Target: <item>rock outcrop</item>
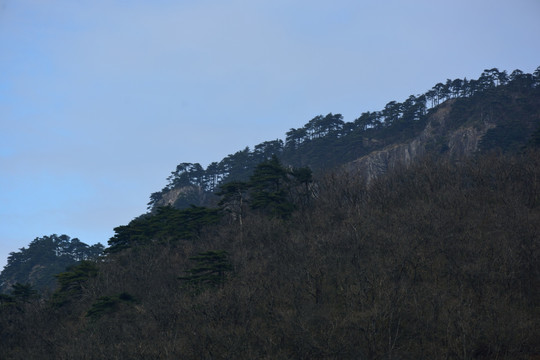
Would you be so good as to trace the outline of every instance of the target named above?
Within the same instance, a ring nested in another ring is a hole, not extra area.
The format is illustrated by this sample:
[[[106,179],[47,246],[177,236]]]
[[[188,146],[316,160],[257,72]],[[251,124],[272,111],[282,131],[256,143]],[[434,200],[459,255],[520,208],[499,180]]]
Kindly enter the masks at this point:
[[[181,187],[176,187],[162,193],[162,198],[156,201],[152,209],[153,211],[160,207],[167,206],[171,206],[181,208],[189,207],[190,205],[203,206],[207,205],[209,200],[210,195],[204,192],[203,189],[197,186],[185,186]]]
[[[430,119],[424,130],[419,135],[409,142],[400,144],[393,144],[364,156],[347,165],[348,169],[353,170],[366,178],[368,182],[394,168],[409,165],[414,161],[424,156],[430,151],[444,152],[448,157],[457,158],[469,155],[477,151],[481,140],[488,130],[496,125],[486,122],[457,128],[452,130],[449,123],[449,114],[454,101],[450,100],[440,106]]]

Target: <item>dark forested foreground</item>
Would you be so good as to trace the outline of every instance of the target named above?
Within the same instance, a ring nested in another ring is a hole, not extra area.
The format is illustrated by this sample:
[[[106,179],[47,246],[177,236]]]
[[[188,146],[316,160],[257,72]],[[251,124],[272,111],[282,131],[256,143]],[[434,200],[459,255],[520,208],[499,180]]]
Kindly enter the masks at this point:
[[[254,200],[265,196],[252,191],[243,202],[241,183],[222,196],[227,204],[218,212],[196,207],[184,211],[168,208],[118,229],[108,254],[98,262],[85,261],[58,276],[59,287],[49,299],[12,293],[3,296],[0,311],[0,352],[2,359],[475,359],[537,359],[540,354],[540,152],[529,152],[518,156],[486,155],[459,161],[423,160],[408,169],[397,170],[375,180],[368,187],[352,173],[330,173],[303,187],[310,195],[288,191],[286,200],[270,196],[270,201],[287,204],[285,217],[274,208],[253,206]]]

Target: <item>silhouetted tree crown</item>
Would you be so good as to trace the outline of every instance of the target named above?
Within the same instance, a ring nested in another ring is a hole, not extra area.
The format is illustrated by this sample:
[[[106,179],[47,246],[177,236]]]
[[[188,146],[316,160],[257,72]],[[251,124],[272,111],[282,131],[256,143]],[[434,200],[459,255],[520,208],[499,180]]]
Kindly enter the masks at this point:
[[[40,237],[33,240],[29,245],[9,254],[8,261],[0,275],[0,291],[4,292],[8,292],[13,284],[32,284],[32,286],[41,291],[55,289],[56,283],[54,275],[64,270],[69,266],[81,261],[86,260],[96,259],[101,256],[104,250],[104,246],[99,243],[92,245],[88,245],[76,238],[71,239],[68,235],[54,235]]]

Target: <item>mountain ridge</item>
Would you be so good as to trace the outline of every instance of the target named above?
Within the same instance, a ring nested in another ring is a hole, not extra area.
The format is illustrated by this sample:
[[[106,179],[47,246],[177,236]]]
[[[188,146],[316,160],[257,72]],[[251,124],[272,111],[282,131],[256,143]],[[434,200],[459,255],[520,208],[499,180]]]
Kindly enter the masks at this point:
[[[158,207],[169,205],[184,209],[192,204],[199,206],[214,206],[217,198],[213,194],[226,182],[247,180],[254,166],[276,154],[285,165],[293,167],[309,166],[315,172],[341,167],[356,171],[369,180],[396,166],[408,165],[429,153],[438,153],[455,158],[468,156],[479,151],[487,151],[500,148],[504,151],[517,152],[540,126],[540,66],[533,74],[525,74],[519,70],[514,70],[509,77],[506,72],[495,69],[485,70],[478,80],[447,80],[445,84],[439,83],[424,94],[410,97],[402,103],[391,101],[380,111],[364,113],[352,122],[345,122],[340,114],[319,115],[308,122],[304,127],[288,131],[285,141],[278,139],[257,144],[252,151],[248,147],[211,164],[205,169],[198,164],[181,163],[168,179],[169,183],[164,189],[151,195],[149,209],[154,212]],[[489,141],[483,141],[487,134]]]

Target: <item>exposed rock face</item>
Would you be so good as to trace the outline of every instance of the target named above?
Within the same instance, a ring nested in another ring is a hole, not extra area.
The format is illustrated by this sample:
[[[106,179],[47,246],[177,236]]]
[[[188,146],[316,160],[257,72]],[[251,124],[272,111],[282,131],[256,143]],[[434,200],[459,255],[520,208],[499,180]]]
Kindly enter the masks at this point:
[[[190,206],[191,204],[201,206],[206,204],[208,195],[198,186],[186,186],[174,188],[163,193],[161,199],[157,201],[154,205],[152,209],[154,210],[160,207],[167,206],[171,206],[181,208]]]
[[[477,150],[481,139],[492,126],[493,125],[484,124],[483,128],[479,129],[472,127],[465,128],[459,129],[449,134],[448,145],[449,150],[448,151],[451,157],[460,157],[469,155]]]
[[[435,148],[443,149],[446,154],[453,158],[457,158],[469,155],[477,151],[480,141],[487,131],[496,125],[485,122],[483,124],[467,127],[463,127],[453,130],[448,130],[448,117],[454,100],[449,100],[444,104],[432,115],[430,120],[426,127],[421,134],[408,143],[389,145],[381,150],[375,151],[354,161],[348,165],[348,168],[353,170],[366,177],[367,182],[371,181],[376,177],[385,173],[389,170],[402,166],[407,166],[417,159],[421,158],[429,151]]]
[[[186,194],[189,189],[184,188],[186,187],[181,187],[179,188],[174,188],[168,191],[164,192],[162,198],[158,201],[156,203],[155,207],[168,206],[172,206],[181,195]]]

